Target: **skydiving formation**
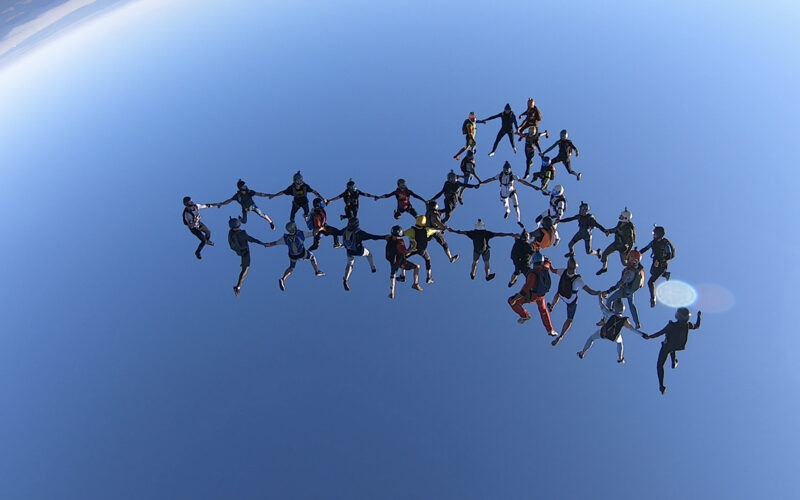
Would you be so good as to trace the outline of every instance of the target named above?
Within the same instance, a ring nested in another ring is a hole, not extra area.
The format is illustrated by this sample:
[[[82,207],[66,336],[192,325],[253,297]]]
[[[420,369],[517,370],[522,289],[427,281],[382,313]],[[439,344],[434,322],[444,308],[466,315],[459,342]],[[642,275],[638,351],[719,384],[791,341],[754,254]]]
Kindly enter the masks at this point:
[[[625,364],[623,330],[632,330],[646,340],[665,336],[655,364],[660,392],[666,394],[663,366],[669,356],[674,370],[678,364],[676,353],[685,349],[689,331],[700,327],[701,311],[697,311],[697,323],[691,323],[692,312],[684,306],[675,311],[675,320],[651,335],[643,332],[634,295],[647,284],[650,307],[657,307],[656,281],[670,278],[668,267],[677,254],[663,226],[653,225],[652,240],[639,250],[632,212],[625,206],[613,228],[604,227],[591,212],[589,203],[581,200],[577,214],[567,217],[568,204],[565,185],[549,186],[556,176],[556,166],[560,163],[580,182],[583,175],[572,168],[572,158],[581,155],[564,128],[558,140],[543,150],[539,139],[549,137],[548,130],[540,131],[542,115],[534,99],[529,98],[524,112],[517,116],[508,102],[501,112],[480,120],[471,111],[460,127],[466,143],[452,158],[460,162],[461,175],[450,169],[440,190],[428,198],[411,190],[403,178],[397,179],[395,190],[378,196],[359,189],[352,178],[347,180],[344,191],[328,199],[306,183],[300,171],[294,172],[290,186],[271,194],[250,189],[243,179],[236,181],[237,191],[222,202],[199,204],[188,195],[183,198],[182,222],[199,241],[193,255],[201,261],[204,246],[213,246],[210,229],[202,222],[200,211],[237,202],[242,212],[228,219],[228,244],[239,259],[240,270],[233,291],[237,298],[251,266],[250,243],[265,247],[286,246],[289,262],[278,281],[279,290],[286,291],[287,280],[295,271],[298,261],[308,261],[316,277],[325,277],[314,252],[320,250],[322,237],[331,236],[334,251],[343,248],[347,260],[341,282],[345,291],[350,291],[350,279],[358,257],[365,258],[373,274],[379,270],[365,242],[383,239],[389,271],[389,299],[396,299],[396,284],[405,282],[408,270],[412,273],[411,289],[422,293],[420,274],[424,264],[426,284],[433,284],[434,261],[442,258],[439,252],[430,253],[428,243],[435,239],[451,265],[458,261],[445,236],[447,232],[468,237],[474,247],[468,276],[474,281],[482,259],[485,282],[493,280],[490,239],[512,237],[510,256],[513,267],[507,286],[512,289],[520,280],[523,286],[506,301],[522,325],[532,318],[525,306],[534,303],[553,348],[563,342],[575,319],[580,291],[597,297],[602,318],[577,354],[582,360],[599,338],[616,343],[618,364]],[[497,181],[506,220],[514,209],[519,232],[491,232],[480,218],[471,230],[455,229],[452,221],[457,207],[465,203],[465,191],[472,190],[466,202],[482,194],[480,187]],[[514,173],[510,161],[504,161],[498,174],[481,179],[477,173],[477,126],[499,118],[500,127],[487,157],[493,158],[505,136],[516,155],[516,139],[524,140],[525,174],[521,178]],[[284,235],[265,243],[245,232],[250,211],[264,219],[274,231],[275,221],[255,204],[254,197],[272,199],[286,195],[292,198]],[[376,201],[393,197],[397,201],[393,213],[394,225],[371,232],[362,229],[358,217],[362,198],[371,198]],[[597,257],[600,261],[599,277],[609,270],[609,256],[618,252],[621,265],[619,279],[603,286],[591,285],[578,273],[580,257]],[[524,223],[517,188],[518,183],[543,194],[539,215],[528,228]],[[567,244],[564,266],[557,265],[542,253],[560,246],[559,225],[577,221],[577,230]],[[347,223],[342,229],[329,224],[326,208],[340,199],[344,203],[338,219]],[[560,302],[565,305],[566,317],[559,331],[554,328],[551,314]],[[604,236],[613,238],[602,251],[594,246],[595,228]],[[652,257],[648,278],[641,260],[648,251]],[[541,159],[540,170],[530,175],[536,153]],[[405,212],[413,218],[413,223],[399,223]],[[414,198],[424,204],[419,213],[411,203]],[[294,222],[300,210],[304,221]],[[309,207],[309,193],[316,196]],[[557,148],[555,157],[547,154]],[[582,252],[574,248],[582,243]],[[553,290],[549,303],[546,296]]]

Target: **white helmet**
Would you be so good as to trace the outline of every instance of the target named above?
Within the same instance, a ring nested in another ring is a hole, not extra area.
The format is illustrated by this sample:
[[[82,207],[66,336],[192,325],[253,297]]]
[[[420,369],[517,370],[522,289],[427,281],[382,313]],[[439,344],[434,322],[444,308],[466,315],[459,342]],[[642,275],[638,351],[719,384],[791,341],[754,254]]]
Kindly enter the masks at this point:
[[[480,219],[478,219],[475,225],[475,229],[478,230],[483,230],[485,229],[485,225],[483,221]]]
[[[619,220],[625,222],[629,222],[631,221],[633,216],[631,212],[629,212],[626,206],[625,210],[624,210],[620,213]]]
[[[564,190],[563,186],[559,185],[555,185],[551,192],[551,196],[555,197],[563,195],[564,191]]]

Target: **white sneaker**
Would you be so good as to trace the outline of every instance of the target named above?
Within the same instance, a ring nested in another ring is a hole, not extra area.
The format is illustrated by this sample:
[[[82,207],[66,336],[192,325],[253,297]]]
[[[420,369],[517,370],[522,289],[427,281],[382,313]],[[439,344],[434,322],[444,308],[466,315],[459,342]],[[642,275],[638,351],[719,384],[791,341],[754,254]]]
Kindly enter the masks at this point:
[[[516,321],[520,324],[523,324],[529,320],[531,318],[520,318]]]
[[[557,331],[553,330],[551,330],[548,334],[549,336],[558,337],[559,333]]]

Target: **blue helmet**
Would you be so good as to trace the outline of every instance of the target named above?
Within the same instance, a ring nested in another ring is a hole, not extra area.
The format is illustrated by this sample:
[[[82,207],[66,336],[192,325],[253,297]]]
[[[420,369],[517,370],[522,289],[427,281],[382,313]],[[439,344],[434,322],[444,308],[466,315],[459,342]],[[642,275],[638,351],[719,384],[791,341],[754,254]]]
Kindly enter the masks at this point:
[[[534,266],[535,265],[540,264],[544,262],[544,258],[540,252],[535,252],[532,258],[532,262]]]
[[[229,225],[230,229],[239,229],[241,226],[241,222],[239,218],[231,217],[229,220]]]

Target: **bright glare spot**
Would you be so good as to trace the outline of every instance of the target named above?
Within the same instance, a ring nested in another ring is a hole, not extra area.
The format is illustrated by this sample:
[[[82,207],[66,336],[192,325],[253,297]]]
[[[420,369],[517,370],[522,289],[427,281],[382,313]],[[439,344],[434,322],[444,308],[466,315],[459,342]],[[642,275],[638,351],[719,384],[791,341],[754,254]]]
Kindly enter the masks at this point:
[[[684,282],[676,280],[663,282],[656,288],[656,295],[658,302],[669,307],[687,307],[694,303],[698,296],[697,291],[690,285]]]

